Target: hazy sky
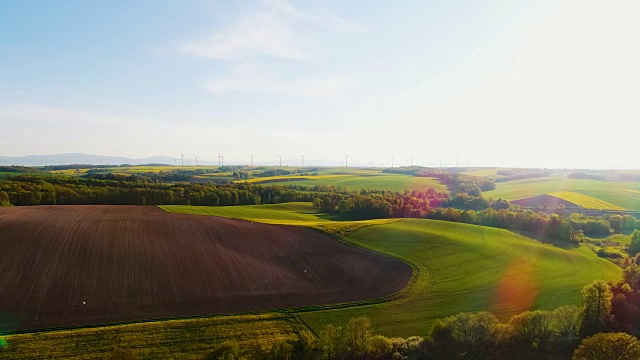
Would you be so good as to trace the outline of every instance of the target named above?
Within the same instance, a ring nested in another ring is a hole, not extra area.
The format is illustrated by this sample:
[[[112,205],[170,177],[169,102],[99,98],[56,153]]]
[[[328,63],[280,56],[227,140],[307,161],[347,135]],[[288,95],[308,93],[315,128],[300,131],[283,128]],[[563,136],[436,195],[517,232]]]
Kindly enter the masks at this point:
[[[640,21],[640,1],[516,1],[297,1],[275,0],[253,1],[176,0],[73,1],[1,0],[0,9],[0,156],[76,152],[133,157],[160,155],[176,157],[182,152],[210,159],[222,151],[226,162],[246,162],[250,153],[256,153],[255,162],[291,159],[324,160],[342,164],[344,152],[352,156],[350,163],[390,165],[389,155],[396,154],[396,165],[408,164],[411,153],[419,165],[455,165],[456,155],[471,165],[557,167],[640,168]]]

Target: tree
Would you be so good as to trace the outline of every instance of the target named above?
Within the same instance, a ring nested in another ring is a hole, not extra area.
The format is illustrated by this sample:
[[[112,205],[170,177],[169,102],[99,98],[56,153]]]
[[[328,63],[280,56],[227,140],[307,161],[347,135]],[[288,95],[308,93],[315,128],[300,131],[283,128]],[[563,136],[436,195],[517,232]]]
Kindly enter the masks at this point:
[[[547,350],[552,337],[552,317],[550,312],[537,310],[538,311],[527,311],[513,316],[507,324],[509,333],[514,350],[523,355],[533,355],[537,358]]]
[[[630,244],[627,251],[628,252],[630,256],[634,256],[639,253],[640,253],[640,231],[636,230],[632,233],[631,237]]]
[[[640,359],[640,342],[633,336],[623,333],[599,333],[588,338],[584,339],[580,345],[575,351],[573,356],[573,360],[608,360],[612,359],[621,360],[635,360]]]
[[[555,331],[554,348],[555,346],[556,351],[568,357],[577,346],[580,340],[579,335],[581,312],[578,307],[565,305],[554,310],[552,314],[552,325]]]
[[[393,345],[392,340],[381,335],[374,335],[369,340],[367,354],[370,357],[374,359],[378,359],[382,360],[391,358],[393,350]]]
[[[574,243],[578,244],[584,241],[585,235],[583,230],[576,230],[571,233],[570,241]]]
[[[623,270],[623,279],[625,283],[629,284],[630,287],[638,292],[640,289],[640,266],[636,264],[628,267]]]
[[[603,280],[596,280],[591,284],[586,286],[581,290],[582,298],[583,317],[581,331],[582,335],[590,335],[605,329],[605,323],[609,320],[611,313],[611,303],[613,295],[608,284]]]
[[[477,213],[473,210],[467,210],[462,213],[460,217],[460,221],[465,223],[474,224],[477,222]]]
[[[622,216],[618,215],[611,215],[608,220],[609,220],[611,229],[616,233],[621,233],[622,231]]]
[[[509,209],[510,207],[511,206],[509,201],[505,199],[500,198],[494,202],[494,203],[490,206],[496,210]]]
[[[0,206],[7,206],[11,205],[9,201],[9,197],[8,193],[4,192],[5,191],[0,191]]]
[[[319,198],[315,198],[313,201],[313,207],[317,214],[318,213],[319,213],[322,206],[322,200]]]
[[[431,331],[431,337],[435,343],[435,353],[444,358],[484,358],[488,356],[488,351],[495,336],[495,328],[499,322],[497,318],[492,314],[488,312],[480,312],[478,313],[461,313],[444,319],[436,320],[433,325]]]
[[[336,326],[330,324],[325,326],[323,330],[320,332],[319,341],[319,345],[322,352],[328,360],[338,359],[342,353],[343,344],[341,340],[342,338],[342,327]]]
[[[345,327],[342,338],[352,356],[356,358],[362,358],[366,353],[369,340],[372,336],[372,328],[369,319],[365,317],[359,317],[350,320]]]
[[[633,231],[636,227],[637,223],[637,219],[634,217],[630,215],[625,215],[622,217],[622,221],[621,228],[622,226],[622,231],[626,233]]]

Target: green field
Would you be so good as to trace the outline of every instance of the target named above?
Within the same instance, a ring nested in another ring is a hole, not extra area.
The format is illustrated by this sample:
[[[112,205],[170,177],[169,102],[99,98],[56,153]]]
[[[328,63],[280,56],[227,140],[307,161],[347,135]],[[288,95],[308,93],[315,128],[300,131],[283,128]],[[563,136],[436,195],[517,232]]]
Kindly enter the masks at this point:
[[[268,182],[267,185],[302,185],[306,186],[325,185],[330,185],[343,187],[347,187],[351,190],[370,189],[383,189],[401,192],[405,190],[411,190],[415,189],[424,191],[430,188],[440,192],[448,192],[446,186],[438,182],[436,179],[424,177],[416,177],[408,175],[396,174],[381,174],[375,175],[371,174],[334,177],[294,181],[288,181]]]
[[[178,213],[201,215],[208,215],[219,216],[242,219],[258,219],[281,220],[310,221],[326,221],[326,215],[316,213],[311,204],[311,203],[298,202],[296,203],[289,203],[241,206],[197,206],[175,205],[163,205],[158,207],[166,211]]]
[[[594,180],[578,179],[571,179],[561,176],[546,177],[511,181],[496,184],[496,189],[482,194],[486,198],[516,200],[549,193],[569,191],[585,195],[607,202],[624,209],[640,211],[640,183],[614,182],[606,182]]]
[[[342,309],[299,313],[299,317],[317,333],[326,323],[345,323],[349,318],[364,315],[371,319],[377,331],[388,336],[425,335],[434,320],[464,311],[491,310],[503,318],[526,309],[551,309],[564,304],[578,304],[580,300],[580,289],[595,279],[615,280],[621,277],[621,269],[611,262],[600,258],[586,246],[564,249],[541,243],[505,230],[458,223],[419,219],[405,219],[393,223],[374,226],[377,222],[365,222],[344,239],[349,243],[400,258],[414,265],[420,274],[414,285],[408,289],[402,299],[386,303]],[[242,218],[243,214],[252,219],[278,219],[278,223],[314,227],[318,222],[326,226],[348,226],[349,222],[328,222],[320,220],[308,203],[288,203],[288,204],[241,207],[213,207],[195,211],[199,213]],[[162,206],[164,210],[187,212],[196,207],[172,207]],[[523,295],[512,299],[498,295],[501,291]]]
[[[621,277],[621,269],[612,263],[597,257],[591,250],[584,246],[572,249],[563,249],[529,239],[505,230],[465,224],[419,219],[408,219],[392,224],[368,227],[351,234],[345,239],[352,244],[398,257],[415,265],[419,272],[418,280],[406,293],[404,298],[386,303],[352,308],[303,313],[298,316],[316,333],[326,323],[345,323],[350,317],[365,316],[370,318],[375,329],[383,335],[396,336],[425,335],[434,320],[465,311],[490,310],[503,319],[516,313],[529,309],[550,309],[567,304],[579,305],[581,288],[595,279],[616,280]]]
[[[293,339],[298,332],[307,330],[293,316],[280,313],[268,313],[270,314],[227,316],[161,321],[70,330],[63,330],[11,335],[3,337],[7,345],[4,349],[0,347],[0,359],[54,359],[58,358],[73,359],[169,359],[202,359],[223,341],[236,341],[241,345],[251,345],[256,344],[267,345],[275,341]]]

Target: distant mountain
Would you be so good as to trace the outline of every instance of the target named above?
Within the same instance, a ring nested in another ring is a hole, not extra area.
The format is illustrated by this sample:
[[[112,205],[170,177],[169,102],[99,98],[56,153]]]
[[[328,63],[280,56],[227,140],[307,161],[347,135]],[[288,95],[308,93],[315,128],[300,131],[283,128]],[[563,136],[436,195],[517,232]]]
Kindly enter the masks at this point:
[[[15,165],[34,166],[57,165],[82,164],[103,165],[117,165],[126,164],[137,165],[154,163],[155,164],[164,164],[173,165],[175,160],[173,158],[159,155],[145,158],[139,158],[135,159],[123,157],[96,155],[80,153],[64,153],[66,154],[46,155],[32,155],[20,157],[10,157],[0,156],[0,165]]]

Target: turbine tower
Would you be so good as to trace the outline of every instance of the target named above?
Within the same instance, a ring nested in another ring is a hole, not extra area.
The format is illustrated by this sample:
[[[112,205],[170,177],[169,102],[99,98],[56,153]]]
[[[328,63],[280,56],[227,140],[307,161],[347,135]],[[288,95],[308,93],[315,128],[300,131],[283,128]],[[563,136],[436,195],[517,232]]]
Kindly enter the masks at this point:
[[[219,165],[217,166],[222,166],[223,155],[222,157],[221,153],[219,153],[219,155],[217,157]]]
[[[304,168],[304,159],[306,155],[307,154],[302,154],[304,155],[301,155],[302,164],[302,168]]]
[[[277,155],[278,158],[279,156],[279,166],[282,167],[282,161],[281,163],[282,157],[284,155]]]
[[[348,158],[352,157],[350,156],[345,153],[344,155],[345,159],[345,167],[348,167]]]
[[[199,156],[195,156],[195,166],[198,166],[198,160]]]
[[[413,166],[413,162],[414,158],[413,153],[409,159],[410,161],[410,166]]]
[[[251,157],[251,165],[253,168],[254,164],[254,154],[250,154],[249,156]]]
[[[182,154],[181,152],[181,166],[184,166],[184,160],[185,154]]]
[[[391,166],[393,169],[394,165],[395,155],[394,153],[393,155],[389,156],[392,160],[392,162]]]
[[[191,156],[188,156],[188,165],[191,166],[190,162],[191,160]]]

